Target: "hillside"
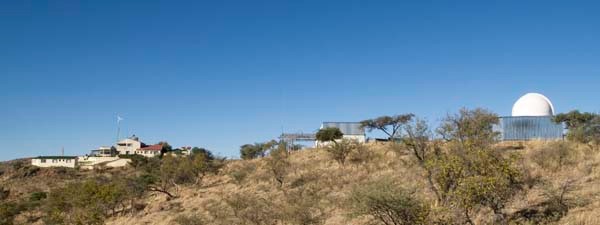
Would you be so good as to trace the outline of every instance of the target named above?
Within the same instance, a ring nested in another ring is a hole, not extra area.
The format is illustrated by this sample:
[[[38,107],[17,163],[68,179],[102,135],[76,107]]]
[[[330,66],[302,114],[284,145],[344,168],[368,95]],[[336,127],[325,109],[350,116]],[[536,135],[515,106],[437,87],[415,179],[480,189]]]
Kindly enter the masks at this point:
[[[347,224],[369,224],[375,218],[356,212],[356,202],[352,199],[361,187],[375,187],[384,180],[400,187],[428,208],[426,223],[444,223],[461,224],[456,208],[439,205],[426,179],[426,172],[409,150],[402,146],[384,143],[364,145],[362,150],[350,154],[344,165],[332,160],[330,154],[323,149],[312,149],[290,152],[281,174],[276,175],[269,164],[272,156],[250,160],[228,160],[216,173],[204,175],[201,181],[176,186],[171,192],[175,197],[157,192],[146,192],[139,200],[136,210],[118,210],[105,220],[106,224],[312,224],[342,225]],[[592,150],[587,146],[568,142],[528,142],[524,143],[505,143],[497,147],[503,149],[504,154],[513,154],[519,156],[515,164],[522,173],[523,186],[507,199],[503,210],[511,224],[600,224],[600,194],[600,153]],[[15,201],[35,192],[48,192],[68,183],[93,178],[111,179],[135,172],[133,168],[86,171],[59,169],[34,169],[23,165],[23,161],[15,161],[2,164],[1,185],[10,191],[9,197],[3,201]],[[19,213],[14,220],[14,224],[44,224],[43,213],[44,203],[39,207]],[[494,224],[494,214],[489,207],[478,206],[470,215],[474,224]],[[553,209],[557,204],[563,208]],[[553,205],[551,201],[561,201]]]

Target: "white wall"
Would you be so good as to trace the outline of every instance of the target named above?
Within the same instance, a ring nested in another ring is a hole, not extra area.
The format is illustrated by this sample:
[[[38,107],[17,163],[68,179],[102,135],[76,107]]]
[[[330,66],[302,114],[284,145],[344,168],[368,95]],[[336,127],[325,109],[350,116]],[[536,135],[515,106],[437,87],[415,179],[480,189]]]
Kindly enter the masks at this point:
[[[160,155],[160,151],[156,151],[140,150],[135,150],[133,154],[141,155],[147,157],[153,157],[158,156]]]
[[[343,139],[356,141],[359,143],[365,143],[366,141],[366,136],[364,135],[343,135],[342,139],[338,139],[337,142],[343,141],[341,140]],[[318,147],[322,147],[330,145],[333,142],[324,142],[316,141],[315,146]]]
[[[45,159],[35,158],[33,159],[32,160],[32,165],[40,167],[65,167],[74,168],[77,164],[77,159]]]

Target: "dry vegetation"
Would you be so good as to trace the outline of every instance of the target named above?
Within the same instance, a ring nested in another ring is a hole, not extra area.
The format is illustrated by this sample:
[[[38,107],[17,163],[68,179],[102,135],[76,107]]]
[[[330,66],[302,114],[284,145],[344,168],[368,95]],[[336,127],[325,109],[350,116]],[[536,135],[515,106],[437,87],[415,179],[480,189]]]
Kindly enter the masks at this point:
[[[378,187],[391,184],[399,189],[382,189],[392,193],[400,192],[397,200],[406,207],[426,208],[416,211],[415,217],[425,217],[422,223],[432,223],[436,221],[450,221],[455,216],[452,210],[439,205],[427,182],[425,169],[419,166],[419,162],[405,146],[385,144],[370,144],[352,153],[345,164],[338,164],[324,149],[312,149],[285,154],[287,163],[281,166],[271,162],[271,156],[258,159],[229,161],[218,173],[205,176],[202,183],[182,186],[176,199],[159,193],[147,193],[143,199],[144,207],[135,213],[116,214],[107,220],[107,224],[350,224],[366,224],[379,222],[364,213],[365,207],[356,209],[351,198],[376,199],[379,193],[370,193]],[[506,204],[505,210],[512,224],[599,224],[600,209],[598,201],[600,190],[600,153],[584,145],[568,142],[526,142],[503,146],[524,146],[523,150],[504,150],[521,156],[517,164],[524,174],[525,187],[513,195]],[[79,171],[48,169],[40,169],[32,175],[26,171],[14,171],[5,165],[2,181],[4,187],[10,190],[10,198],[20,198],[28,193],[48,191],[76,179],[93,176],[111,177],[121,172],[109,171],[99,171],[83,173]],[[492,224],[494,215],[490,209],[480,208],[472,216],[474,224]],[[16,216],[15,224],[30,224],[41,212],[32,211]],[[44,224],[40,219],[36,224]]]
[[[600,153],[594,145],[573,141],[496,142],[495,134],[484,123],[494,123],[494,116],[484,111],[464,111],[448,118],[438,131],[443,138],[431,140],[431,133],[423,121],[415,120],[403,125],[405,137],[396,143],[391,142],[362,144],[341,141],[324,148],[290,151],[276,143],[246,145],[241,148],[249,151],[245,160],[222,160],[206,151],[187,157],[164,157],[160,159],[137,159],[129,168],[86,171],[63,169],[40,169],[29,166],[23,160],[0,164],[0,224],[84,224],[265,225],[328,224],[333,225],[400,224],[600,224]],[[319,135],[333,140],[339,136],[338,132],[327,132],[333,135]]]
[[[282,186],[274,177],[267,164],[267,159],[230,161],[219,175],[211,176],[203,185],[183,188],[180,198],[168,200],[162,195],[148,196],[148,207],[138,214],[111,218],[107,224],[330,224],[369,224],[373,218],[356,213],[349,198],[353,196],[353,191],[364,192],[369,190],[361,187],[371,187],[391,182],[415,198],[427,205],[430,210],[427,214],[427,222],[439,221],[453,216],[448,209],[435,205],[435,196],[428,188],[425,172],[407,150],[392,149],[389,145],[379,144],[365,147],[373,154],[364,161],[353,161],[342,166],[331,159],[327,152],[321,149],[292,152],[289,157],[290,164]],[[600,209],[598,202],[600,191],[599,152],[591,152],[586,146],[564,142],[525,142],[525,149],[516,151],[522,157],[520,163],[525,174],[527,186],[512,197],[507,203],[506,210],[513,224],[599,224]],[[475,224],[493,224],[493,213],[487,209],[482,209],[473,216]],[[559,152],[544,154],[545,150],[560,151],[560,145],[567,145],[569,152],[564,160]]]

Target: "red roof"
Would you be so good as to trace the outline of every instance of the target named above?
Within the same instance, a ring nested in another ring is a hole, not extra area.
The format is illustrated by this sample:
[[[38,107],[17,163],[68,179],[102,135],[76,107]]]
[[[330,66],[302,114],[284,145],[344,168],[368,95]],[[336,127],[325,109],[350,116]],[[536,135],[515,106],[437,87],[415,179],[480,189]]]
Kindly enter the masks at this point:
[[[140,148],[140,150],[149,151],[160,151],[162,150],[162,146],[161,144],[157,144],[155,145],[151,145],[146,147]]]

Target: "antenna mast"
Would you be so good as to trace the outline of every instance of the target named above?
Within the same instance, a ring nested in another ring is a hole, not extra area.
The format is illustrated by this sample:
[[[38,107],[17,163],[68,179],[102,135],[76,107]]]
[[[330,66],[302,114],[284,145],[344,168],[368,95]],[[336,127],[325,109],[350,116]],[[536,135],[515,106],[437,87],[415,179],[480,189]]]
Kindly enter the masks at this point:
[[[122,120],[124,119],[117,114],[117,131],[116,142],[114,143],[118,143],[119,142],[120,134],[120,126],[121,120]]]

